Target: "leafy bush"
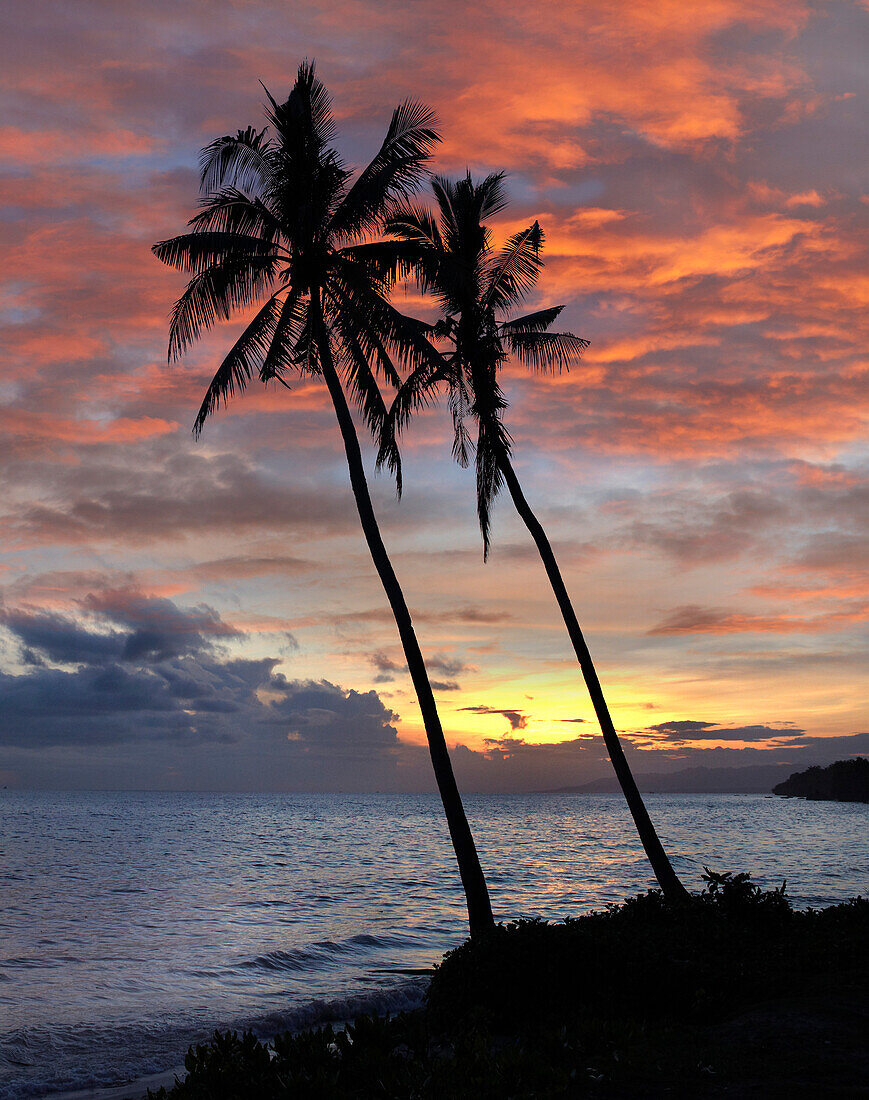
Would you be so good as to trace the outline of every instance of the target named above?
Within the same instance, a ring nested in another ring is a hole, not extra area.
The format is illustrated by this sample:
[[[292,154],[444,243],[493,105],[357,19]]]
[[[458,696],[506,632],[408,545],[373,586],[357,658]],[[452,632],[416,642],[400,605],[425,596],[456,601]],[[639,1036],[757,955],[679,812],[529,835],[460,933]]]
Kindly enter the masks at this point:
[[[839,972],[848,970],[848,944],[863,942],[853,950],[854,965],[867,967],[865,934],[869,929],[869,903],[858,900],[817,913],[793,911],[783,886],[764,892],[746,875],[706,871],[704,891],[682,903],[668,904],[656,889],[600,912],[554,924],[538,920],[522,920],[503,925],[447,954],[433,977],[428,996],[429,1012],[444,1028],[466,1019],[481,1019],[495,1028],[509,1028],[547,1014],[559,1019],[579,1012],[685,1021],[716,1020],[741,1005],[779,993],[785,996],[813,984],[819,991]]]

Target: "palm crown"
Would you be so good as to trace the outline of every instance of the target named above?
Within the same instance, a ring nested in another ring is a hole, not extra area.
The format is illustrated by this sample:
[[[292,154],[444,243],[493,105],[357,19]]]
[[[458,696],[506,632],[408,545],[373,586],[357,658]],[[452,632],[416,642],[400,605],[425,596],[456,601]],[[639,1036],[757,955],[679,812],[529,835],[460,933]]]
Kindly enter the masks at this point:
[[[311,63],[304,62],[287,100],[279,105],[266,90],[271,131],[249,128],[213,141],[201,154],[202,209],[188,222],[192,231],[153,246],[162,261],[193,275],[170,317],[169,359],[177,358],[214,323],[262,304],[211,380],[194,425],[196,434],[221,401],[243,389],[254,375],[285,384],[288,372],[319,372],[323,355],[335,357],[370,427],[376,428],[387,414],[375,374],[397,386],[400,381],[395,362],[415,368],[433,357],[420,324],[401,315],[387,300],[396,272],[369,239],[379,232],[390,203],[406,198],[424,179],[424,163],[438,139],[431,111],[411,99],[396,108],[378,154],[355,178],[329,143],[335,131],[330,98]],[[385,459],[397,473],[398,453],[393,448]]]
[[[501,249],[493,249],[490,229],[482,222],[506,207],[503,173],[492,174],[476,185],[469,174],[457,181],[434,176],[431,184],[438,206],[438,216],[411,199],[396,202],[384,226],[402,244],[401,260],[414,274],[422,290],[431,293],[439,303],[444,317],[428,330],[433,337],[447,339],[452,348],[436,365],[427,360],[416,365],[398,392],[381,443],[380,461],[393,465],[394,435],[406,425],[415,410],[429,403],[443,383],[447,386],[455,433],[453,454],[462,465],[467,465],[472,447],[476,450],[477,508],[486,557],[489,551],[490,507],[502,484],[501,459],[510,455],[511,439],[502,418],[507,405],[497,374],[512,353],[523,364],[539,370],[561,370],[578,361],[589,342],[571,334],[548,331],[564,306],[551,307],[508,320],[502,316],[518,305],[535,285],[542,262],[539,258],[545,235],[537,222],[510,237]],[[477,439],[473,443],[465,423],[468,416],[477,422]]]

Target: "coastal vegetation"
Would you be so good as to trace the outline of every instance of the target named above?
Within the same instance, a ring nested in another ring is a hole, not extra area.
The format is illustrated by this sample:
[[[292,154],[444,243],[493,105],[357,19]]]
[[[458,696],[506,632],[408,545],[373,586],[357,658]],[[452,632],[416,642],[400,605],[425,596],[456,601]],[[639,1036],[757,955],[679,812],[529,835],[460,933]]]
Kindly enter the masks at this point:
[[[422,291],[432,294],[444,314],[429,330],[433,338],[442,338],[448,347],[440,362],[424,359],[400,387],[385,427],[390,430],[381,444],[381,463],[395,452],[394,433],[405,427],[415,410],[428,405],[440,389],[446,387],[454,428],[453,454],[461,465],[469,465],[471,451],[475,452],[477,508],[486,559],[489,550],[491,506],[504,483],[535,544],[560,610],[596,714],[610,760],[660,888],[671,901],[687,894],[664,850],[635,781],[610,714],[594,664],[548,536],[528,502],[511,461],[512,440],[503,419],[508,405],[497,376],[512,354],[523,365],[542,372],[557,372],[578,362],[589,342],[571,333],[550,331],[564,307],[556,306],[507,319],[535,286],[542,264],[543,231],[537,221],[511,236],[501,249],[493,248],[491,230],[482,220],[499,213],[508,205],[501,172],[475,183],[470,174],[456,181],[434,176],[432,183],[438,217],[409,199],[397,205],[386,222],[386,230],[402,242],[394,246],[397,263],[413,272]],[[475,439],[467,432],[466,419],[476,424]]]
[[[387,1019],[361,1018],[345,1029],[325,1028],[263,1041],[250,1034],[221,1033],[187,1053],[185,1080],[151,1095],[152,1100],[305,1100],[354,1097],[433,1098],[703,1095],[788,1095],[846,1095],[869,1069],[869,1056],[862,1041],[869,976],[869,902],[859,899],[821,910],[794,911],[783,887],[763,892],[745,874],[707,872],[705,890],[673,904],[655,890],[599,912],[555,924],[529,920],[500,925],[449,953],[433,975],[424,1010]]]
[[[785,797],[798,797],[820,801],[848,801],[869,803],[869,759],[858,757],[854,759],[838,761],[824,768],[814,766],[802,772],[793,773],[787,780],[773,787],[773,793]]]
[[[378,234],[392,203],[411,194],[424,178],[425,164],[438,139],[431,111],[410,99],[395,109],[385,138],[376,156],[355,178],[331,143],[335,131],[330,98],[311,63],[304,62],[288,98],[279,104],[267,91],[271,131],[251,128],[213,141],[201,154],[202,209],[190,221],[191,232],[153,246],[158,259],[193,276],[171,315],[168,357],[177,358],[218,320],[226,320],[265,301],[223,361],[208,388],[195,423],[197,435],[220,403],[244,389],[254,376],[289,387],[287,376],[318,376],[327,387],[342,438],[358,513],[371,556],[391,607],[423,719],[432,762],[466,897],[472,935],[492,926],[493,918],[487,887],[452,768],[431,685],[405,597],[386,550],[369,493],[359,441],[344,389],[348,388],[368,425],[376,430],[387,414],[376,375],[398,386],[400,365],[411,369],[438,357],[418,325],[389,304],[395,270],[370,237]],[[397,451],[388,460],[399,474]]]

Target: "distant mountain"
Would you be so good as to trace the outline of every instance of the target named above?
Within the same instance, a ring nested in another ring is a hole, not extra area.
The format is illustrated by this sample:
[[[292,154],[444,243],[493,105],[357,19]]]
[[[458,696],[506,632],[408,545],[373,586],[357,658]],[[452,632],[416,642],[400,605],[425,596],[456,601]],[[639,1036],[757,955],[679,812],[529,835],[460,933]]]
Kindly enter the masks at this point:
[[[825,768],[815,766],[798,773],[794,773],[785,781],[773,787],[773,793],[786,797],[801,797],[812,800],[833,800],[838,801],[869,802],[869,759],[858,757],[853,759],[837,761]]]
[[[640,790],[646,793],[769,793],[773,785],[784,779],[792,765],[784,764],[765,764],[735,767],[720,767],[696,766],[669,773],[649,773],[636,775],[635,779]],[[543,793],[618,793],[621,789],[614,775],[576,786],[558,788]]]

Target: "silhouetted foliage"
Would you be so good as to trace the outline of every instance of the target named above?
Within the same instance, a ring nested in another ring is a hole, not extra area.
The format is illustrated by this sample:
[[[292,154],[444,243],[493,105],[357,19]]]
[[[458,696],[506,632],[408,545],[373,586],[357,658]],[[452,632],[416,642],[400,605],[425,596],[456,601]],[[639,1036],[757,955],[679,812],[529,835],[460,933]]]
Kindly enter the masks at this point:
[[[801,797],[811,800],[869,802],[869,760],[861,756],[851,760],[838,761],[824,768],[814,766],[802,772],[794,773],[787,779],[773,788],[773,794],[788,797]]]
[[[706,871],[704,892],[675,905],[655,889],[602,912],[554,924],[532,919],[499,926],[479,944],[466,944],[446,956],[431,985],[430,1006],[437,1019],[451,1020],[464,1011],[481,1012],[497,1027],[519,1017],[534,1017],[545,1004],[557,1013],[570,1013],[583,1004],[587,1010],[629,1013],[643,1017],[652,1011],[677,1019],[713,1018],[735,1004],[764,994],[772,975],[778,984],[785,980],[787,965],[780,974],[777,968],[816,916],[792,910],[783,887],[764,892],[745,875]],[[824,951],[830,943],[813,946],[811,951]]]
[[[711,1074],[720,1082],[745,1080],[747,1073],[785,1090],[782,1079],[826,1083],[839,1071],[848,1079],[862,1034],[856,1026],[840,1041],[848,1058],[841,1067],[842,1051],[823,1039],[777,1055],[761,1050],[754,1059],[751,1032],[741,1048],[722,1028],[722,1019],[774,998],[863,998],[869,985],[869,902],[859,899],[821,910],[793,911],[783,887],[764,892],[744,874],[706,872],[706,889],[679,904],[667,903],[660,891],[648,891],[608,910],[555,924],[529,919],[498,926],[449,953],[434,973],[425,1010],[388,1019],[361,1018],[344,1031],[327,1028],[275,1038],[270,1049],[251,1035],[225,1034],[189,1051],[186,1080],[153,1096],[167,1100],[326,1100],[330,1098],[529,1098],[599,1095],[702,1095]]]
[[[395,433],[401,431],[415,411],[428,405],[443,386],[447,389],[454,430],[453,455],[464,466],[475,453],[478,516],[486,557],[489,551],[491,507],[504,481],[504,465],[510,458],[512,440],[502,419],[508,407],[497,376],[511,354],[532,370],[554,374],[579,362],[589,342],[573,334],[548,331],[565,307],[560,305],[509,319],[503,314],[518,307],[535,285],[542,265],[543,230],[537,221],[509,238],[500,250],[493,247],[491,229],[482,221],[504,210],[508,204],[503,173],[492,174],[476,184],[469,173],[456,181],[436,175],[431,187],[438,206],[438,217],[411,199],[394,205],[385,229],[401,239],[395,243],[395,262],[403,270],[412,270],[421,289],[435,297],[445,315],[429,330],[433,338],[446,340],[448,347],[440,363],[421,362],[401,385],[391,410],[380,461],[388,461]],[[477,427],[474,436],[468,431],[468,420]]]

